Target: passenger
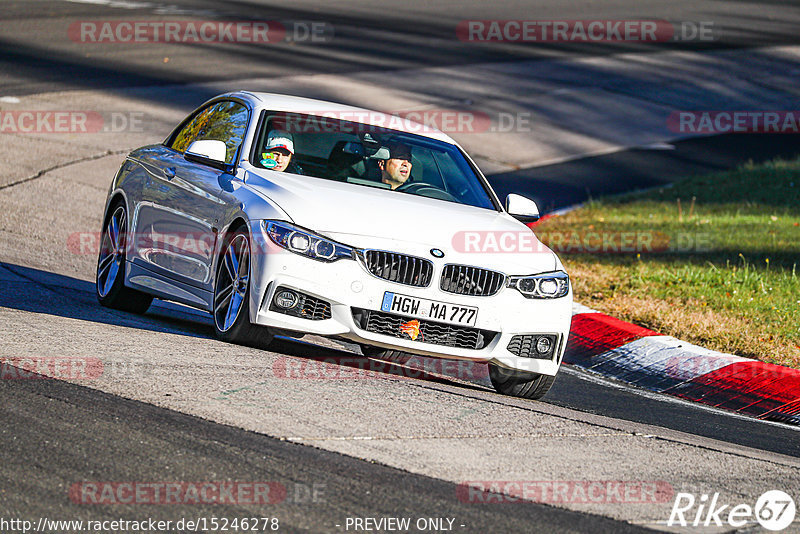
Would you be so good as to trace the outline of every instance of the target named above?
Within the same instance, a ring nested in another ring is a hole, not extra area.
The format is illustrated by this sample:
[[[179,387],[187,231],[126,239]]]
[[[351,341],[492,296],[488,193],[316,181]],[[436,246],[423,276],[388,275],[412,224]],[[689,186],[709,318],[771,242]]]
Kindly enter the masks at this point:
[[[379,161],[378,166],[381,171],[381,181],[390,186],[392,190],[396,189],[404,184],[411,176],[412,163],[411,160],[411,147],[402,143],[390,143],[388,146],[390,154],[388,159]]]

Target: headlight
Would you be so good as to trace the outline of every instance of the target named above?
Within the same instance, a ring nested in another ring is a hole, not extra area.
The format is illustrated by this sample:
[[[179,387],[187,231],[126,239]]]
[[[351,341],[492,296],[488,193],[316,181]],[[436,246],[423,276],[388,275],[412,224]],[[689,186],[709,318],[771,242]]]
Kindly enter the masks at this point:
[[[569,293],[569,277],[564,271],[557,271],[535,275],[521,277],[517,276],[509,278],[508,286],[518,289],[526,298],[531,298],[550,299],[563,297]]]
[[[343,258],[354,259],[354,248],[330,240],[285,222],[263,221],[265,229],[272,241],[281,247],[296,253],[319,261],[332,262]]]

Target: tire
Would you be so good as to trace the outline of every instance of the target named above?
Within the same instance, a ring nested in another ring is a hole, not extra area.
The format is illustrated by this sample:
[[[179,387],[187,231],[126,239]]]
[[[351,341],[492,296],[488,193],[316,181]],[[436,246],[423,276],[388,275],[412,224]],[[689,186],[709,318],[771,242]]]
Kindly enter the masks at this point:
[[[119,310],[141,314],[146,312],[153,300],[153,296],[124,286],[127,241],[128,219],[124,201],[117,201],[111,205],[107,213],[103,226],[96,272],[96,292],[99,303],[103,306]]]
[[[251,272],[250,267],[250,239],[245,227],[241,226],[227,236],[218,262],[212,311],[216,335],[222,341],[264,349],[272,341],[273,335],[264,327],[251,324],[249,319],[250,283]]]
[[[493,364],[489,364],[489,372],[491,381],[497,392],[503,394],[511,396],[537,400],[544,396],[549,390],[555,380],[555,376],[545,375],[512,370],[500,367]]]

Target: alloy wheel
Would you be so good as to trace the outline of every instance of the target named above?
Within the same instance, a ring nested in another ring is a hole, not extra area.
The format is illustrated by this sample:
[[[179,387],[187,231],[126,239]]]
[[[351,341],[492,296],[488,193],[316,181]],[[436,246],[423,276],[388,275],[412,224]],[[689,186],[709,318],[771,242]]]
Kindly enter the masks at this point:
[[[226,332],[233,326],[246,303],[246,298],[249,281],[249,265],[250,259],[248,237],[243,234],[237,234],[228,244],[223,257],[215,290],[214,307],[214,315],[217,328],[222,332]]]
[[[114,212],[108,221],[102,238],[97,270],[97,288],[99,296],[106,297],[111,291],[123,267],[125,256],[126,213],[123,206],[119,206]]]

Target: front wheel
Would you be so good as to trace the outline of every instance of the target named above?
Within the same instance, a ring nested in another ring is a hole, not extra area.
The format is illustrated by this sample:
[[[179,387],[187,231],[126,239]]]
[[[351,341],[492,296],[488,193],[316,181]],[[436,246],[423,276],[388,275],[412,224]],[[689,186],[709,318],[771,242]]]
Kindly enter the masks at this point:
[[[544,396],[549,390],[555,380],[555,376],[545,375],[507,369],[493,364],[489,364],[489,372],[491,381],[497,392],[506,395],[536,400]]]
[[[233,343],[264,348],[272,341],[272,336],[266,328],[250,323],[248,310],[250,298],[251,277],[250,262],[250,242],[246,230],[242,227],[233,232],[224,242],[223,251],[218,264],[214,296],[213,311],[216,335],[221,340]]]

